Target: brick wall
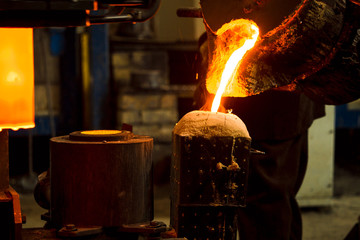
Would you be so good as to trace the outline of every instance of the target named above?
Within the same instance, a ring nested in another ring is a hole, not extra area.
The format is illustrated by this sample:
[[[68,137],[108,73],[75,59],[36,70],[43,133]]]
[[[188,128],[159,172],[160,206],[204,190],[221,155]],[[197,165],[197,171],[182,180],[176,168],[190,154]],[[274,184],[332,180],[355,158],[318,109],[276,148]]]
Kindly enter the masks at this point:
[[[140,135],[146,135],[154,138],[154,144],[153,161],[156,163],[171,156],[172,129],[178,120],[177,94],[166,90],[168,85],[167,72],[167,53],[164,51],[151,50],[147,51],[123,51],[112,53],[112,71],[113,77],[117,90],[117,128],[121,128],[122,123],[131,124],[133,127],[133,133]]]

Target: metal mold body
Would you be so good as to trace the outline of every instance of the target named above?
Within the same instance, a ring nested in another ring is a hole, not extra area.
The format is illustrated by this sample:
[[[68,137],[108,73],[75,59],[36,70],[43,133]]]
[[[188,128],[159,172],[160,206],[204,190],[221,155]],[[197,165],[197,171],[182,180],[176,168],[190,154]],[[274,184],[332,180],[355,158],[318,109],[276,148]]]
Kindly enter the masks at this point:
[[[173,150],[171,174],[171,225],[177,230],[178,236],[190,239],[235,239],[236,235],[236,223],[235,218],[236,212],[236,208],[245,206],[246,202],[246,192],[251,140],[247,138],[237,137],[214,137],[210,138],[198,137],[184,137],[174,134],[173,139]]]

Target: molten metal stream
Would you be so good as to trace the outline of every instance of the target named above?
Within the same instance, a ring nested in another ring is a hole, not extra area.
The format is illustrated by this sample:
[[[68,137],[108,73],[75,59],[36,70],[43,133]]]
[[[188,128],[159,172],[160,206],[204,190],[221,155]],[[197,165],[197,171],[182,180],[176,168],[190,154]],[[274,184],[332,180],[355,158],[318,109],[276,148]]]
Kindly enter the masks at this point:
[[[230,57],[226,63],[225,67],[222,74],[220,84],[212,104],[211,112],[217,112],[219,108],[222,96],[224,92],[226,87],[231,79],[234,77],[234,73],[237,68],[240,64],[243,57],[246,53],[249,50],[254,47],[255,44],[259,35],[259,30],[257,26],[255,25],[251,25],[251,28],[254,32],[251,37],[245,41],[244,45],[233,52]]]

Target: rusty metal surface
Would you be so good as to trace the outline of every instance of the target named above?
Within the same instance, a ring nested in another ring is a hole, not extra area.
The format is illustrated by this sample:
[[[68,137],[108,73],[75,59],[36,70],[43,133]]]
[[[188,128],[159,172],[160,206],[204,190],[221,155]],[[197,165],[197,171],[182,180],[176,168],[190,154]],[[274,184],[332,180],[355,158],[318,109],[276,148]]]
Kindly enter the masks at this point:
[[[81,237],[75,237],[73,238],[69,237],[63,238],[65,237],[59,237],[57,234],[57,230],[55,229],[33,228],[22,229],[22,240],[62,240],[66,239],[97,240],[115,240],[122,239],[131,240],[135,240],[139,239],[139,235],[138,234],[134,234],[120,233],[117,234],[111,231],[105,231],[97,235]],[[144,236],[140,239],[148,240],[153,239],[164,239],[158,236],[156,238],[152,236]],[[182,239],[184,240],[186,238],[167,238],[165,239],[172,240],[178,240]]]
[[[189,239],[207,239],[220,240],[218,239],[235,240],[236,238],[237,227],[236,216],[236,208],[232,207],[219,207],[207,206],[195,207],[179,206],[179,222],[178,237],[185,237]]]
[[[9,187],[8,191],[12,198],[13,207],[14,219],[14,223],[17,224],[22,224],[22,215],[21,211],[20,198],[18,193],[11,187]]]
[[[205,22],[214,33],[224,24],[231,21],[233,19],[237,19],[241,18],[250,19],[256,22],[260,28],[261,33],[263,34],[276,27],[289,15],[296,10],[296,7],[303,1],[299,0],[292,0],[294,1],[283,0],[227,0],[225,4],[223,1],[205,0],[201,0],[200,2]]]
[[[8,136],[8,130],[4,129],[0,132],[0,191],[2,191],[8,188],[9,186],[9,155]]]
[[[67,224],[74,224],[78,227],[90,227],[94,226],[113,227],[127,224],[151,221],[153,217],[152,156],[153,139],[149,137],[138,136],[126,141],[111,141],[91,142],[71,141],[68,136],[52,138],[50,143],[51,157],[50,173],[51,177],[51,204],[50,208],[51,222],[57,226],[61,227]]]
[[[58,236],[57,230],[55,229],[34,228],[28,228],[22,230],[22,240],[62,240],[67,239],[67,240],[71,239],[92,240],[110,240],[123,239],[127,239],[125,238],[119,238],[119,236],[108,235],[104,233],[101,233],[97,235],[86,236],[80,237],[76,237],[76,236],[72,238],[71,236],[64,237]],[[132,237],[131,239],[128,240],[132,240]]]
[[[58,231],[57,235],[60,237],[76,238],[80,237],[84,237],[97,235],[103,232],[102,227],[98,227],[78,228],[73,224],[69,224],[67,225]]]
[[[177,10],[177,16],[180,17],[184,17],[197,18],[201,18],[203,17],[201,8],[180,8],[178,9]]]
[[[245,206],[245,200],[248,171],[248,162],[250,151],[250,140],[246,138],[216,137],[208,139],[200,137],[181,137],[176,135],[175,140],[175,144],[180,146],[179,151],[175,153],[175,161],[180,161],[179,175],[176,180],[179,185],[178,197],[179,199],[179,204],[194,204],[224,206]],[[235,161],[238,166],[231,169],[232,161]]]
[[[254,48],[247,52],[246,56],[242,59],[241,66],[237,70],[235,75],[236,83],[244,89],[245,95],[253,95],[271,89],[291,84],[300,82],[321,69],[331,60],[341,33],[344,21],[346,7],[345,0],[337,0],[331,3],[325,0],[306,0],[296,12],[296,14],[290,17],[278,27],[263,36],[256,44]],[[215,36],[208,31],[209,43],[214,42]],[[210,52],[215,50],[215,44],[209,44]],[[358,82],[357,74],[353,82]],[[337,78],[338,82],[342,83],[342,78]],[[324,80],[323,85],[328,84]]]
[[[12,199],[12,204],[13,220],[12,224],[13,228],[13,234],[12,239],[15,240],[22,240],[21,235],[23,218],[22,217],[20,202],[20,198],[18,193],[11,187],[9,187],[8,192]]]
[[[359,21],[360,5],[359,0],[336,0],[332,1],[320,0],[291,1],[277,0],[258,1],[248,0],[229,0],[226,5],[220,1],[202,0],[201,4],[204,17],[207,24],[208,36],[213,41],[215,31],[224,23],[233,18],[248,18],[254,20],[260,27],[261,38],[253,49],[248,52],[237,71],[236,83],[246,89],[246,95],[254,95],[267,90],[291,84],[293,89],[297,88],[311,98],[321,103],[334,105],[347,103],[360,98],[360,43],[359,39],[360,29]],[[291,15],[274,11],[287,9]],[[214,46],[210,44],[210,53],[214,50]],[[250,5],[250,11],[244,10]],[[279,16],[283,17],[275,20]]]
[[[171,224],[176,230],[180,237],[186,237],[192,239],[207,239],[206,235],[211,239],[234,239],[235,219],[236,208],[245,206],[246,202],[246,192],[251,140],[246,138],[220,137],[207,138],[199,137],[183,137],[175,134],[173,138],[173,155],[171,173]],[[220,220],[223,224],[218,224]]]
[[[359,17],[360,15],[360,4],[356,4],[356,1],[346,1],[346,10],[343,24],[340,35],[336,44],[336,48],[331,60],[324,67],[314,74],[303,80],[299,80],[297,84],[301,90],[305,92],[306,95],[314,100],[326,104],[335,105],[347,103],[355,100],[360,97],[360,25]]]
[[[118,228],[118,231],[121,232],[133,232],[145,234],[152,234],[164,232],[167,230],[166,226],[167,225],[162,222],[156,221],[153,221],[149,222],[132,224],[125,224]]]
[[[23,219],[22,219],[20,203],[19,194],[13,189],[10,187],[0,192],[0,234],[1,232],[0,238],[8,240],[21,240],[21,235],[22,225]]]

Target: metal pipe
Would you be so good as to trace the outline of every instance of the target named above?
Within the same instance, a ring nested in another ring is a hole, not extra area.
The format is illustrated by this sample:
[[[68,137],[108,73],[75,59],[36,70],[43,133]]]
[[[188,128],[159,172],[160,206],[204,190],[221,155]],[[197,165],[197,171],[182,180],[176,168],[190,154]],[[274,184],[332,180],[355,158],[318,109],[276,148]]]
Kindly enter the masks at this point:
[[[154,16],[158,10],[161,2],[161,0],[149,0],[149,1],[148,5],[144,8],[139,8],[131,9],[131,10],[130,14],[134,16],[134,22],[143,22],[148,20]]]
[[[81,61],[82,83],[82,89],[83,117],[83,125],[85,129],[91,129],[92,124],[91,117],[91,98],[90,94],[92,86],[91,82],[90,65],[90,58],[89,54],[90,50],[89,44],[90,38],[89,34],[85,29],[84,32],[82,32],[80,36],[81,48]]]
[[[110,23],[125,22],[129,22],[133,21],[133,16],[129,14],[125,14],[127,15],[122,15],[98,16],[91,16],[90,19],[90,23],[91,25],[100,24]]]
[[[145,8],[137,8],[125,9],[123,14],[119,15],[113,14],[98,16],[90,16],[89,19],[91,25],[96,24],[101,24],[119,22],[143,22],[148,20],[153,16],[154,16],[158,9],[160,5],[161,0],[150,0],[148,6]]]

